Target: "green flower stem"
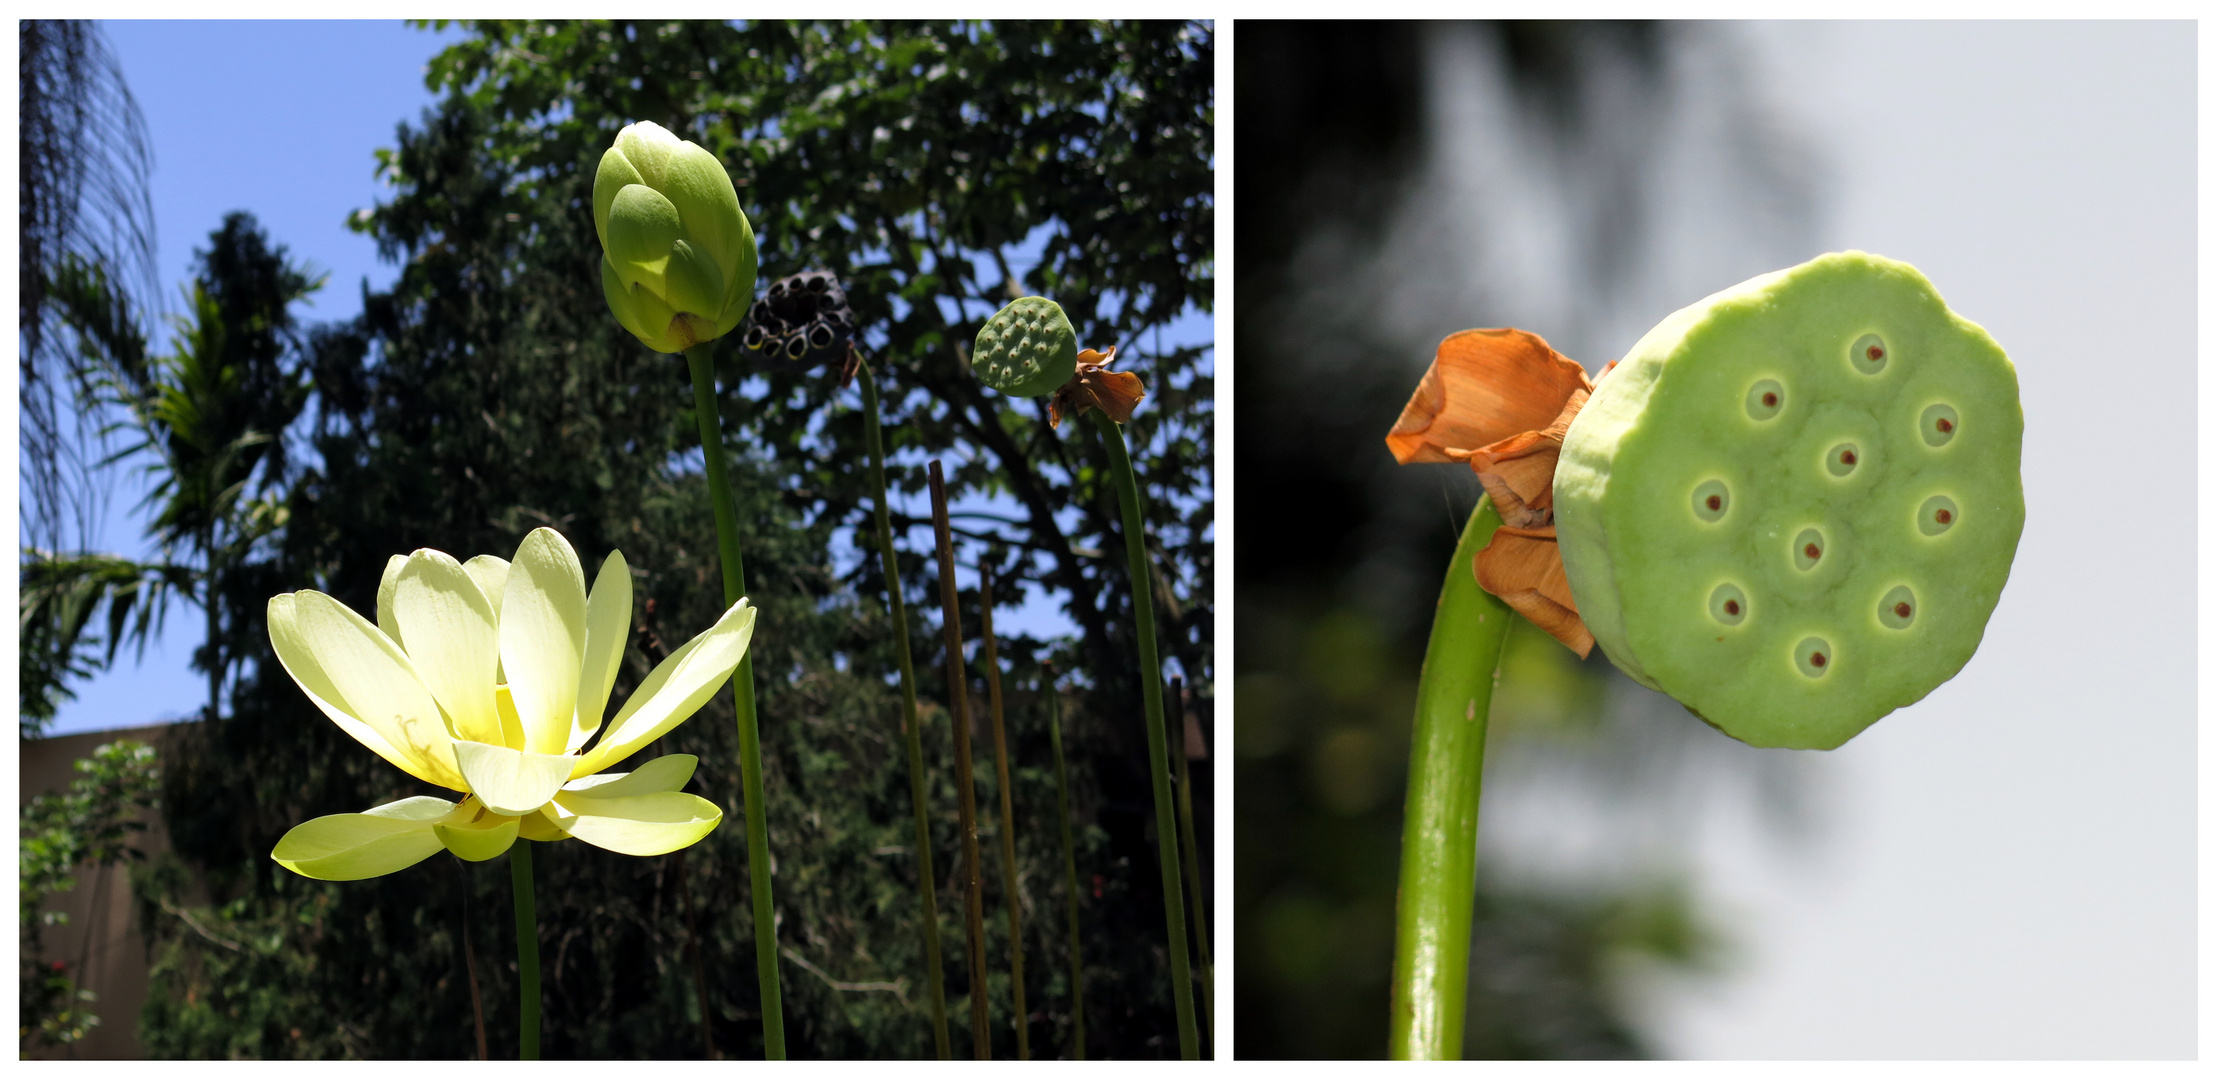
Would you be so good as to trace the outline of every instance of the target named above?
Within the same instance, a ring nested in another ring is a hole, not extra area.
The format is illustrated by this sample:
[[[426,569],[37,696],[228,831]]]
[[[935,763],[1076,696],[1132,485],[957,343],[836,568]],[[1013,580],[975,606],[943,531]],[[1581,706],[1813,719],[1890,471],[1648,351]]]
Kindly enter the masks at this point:
[[[532,841],[519,838],[511,847],[510,860],[516,924],[520,1003],[519,1060],[539,1060],[541,988],[532,865]]]
[[[992,1058],[988,1006],[988,979],[984,956],[981,878],[967,696],[967,676],[963,659],[960,614],[945,485],[939,460],[930,461],[929,475],[940,576],[949,699],[957,754],[959,820],[964,860],[966,926],[968,947],[969,997],[974,1055],[979,1061]]]
[[[997,644],[993,628],[993,577],[991,567],[981,565],[982,658],[988,685],[1001,817],[999,835],[1010,942],[1014,1016],[1019,1060],[1029,1060],[1028,1015],[1025,997],[1022,935],[1015,845],[1011,772],[1009,765]]]
[[[945,998],[928,805],[928,784],[923,763],[915,681],[905,607],[891,531],[879,413],[878,393],[870,366],[864,361],[856,369],[863,399],[866,443],[870,459],[870,474],[876,498],[876,533],[896,637],[915,836],[922,933],[937,1058],[950,1059],[951,1050]]]
[[[1048,725],[1056,782],[1068,917],[1070,978],[1072,999],[1073,1035],[1073,1060],[1085,1060],[1085,1024],[1084,1019],[1082,942],[1080,930],[1078,881],[1070,803],[1069,782],[1060,733],[1059,698],[1052,665],[1043,665],[1043,678],[1048,710]]]
[[[1169,941],[1173,996],[1182,1059],[1193,1060],[1199,1058],[1180,878],[1177,831],[1166,753],[1160,665],[1152,608],[1152,576],[1146,549],[1141,498],[1121,428],[1100,409],[1087,409],[1084,414],[1098,430],[1111,461],[1111,475],[1121,505],[1138,639],[1138,672],[1143,692],[1156,830]]]
[[[785,1060],[785,1047],[761,757],[750,649],[735,671],[732,685],[737,714],[756,952],[766,1056],[768,1060]],[[686,349],[717,532],[726,607],[745,596],[744,574],[717,407],[710,344],[705,343]]]
[[[1502,522],[1489,500],[1482,498],[1473,512],[1446,573],[1420,679],[1414,725],[1404,831],[1390,1025],[1390,1057],[1403,1060],[1448,1060],[1461,1058],[1475,877],[1475,855],[1480,789],[1490,701],[1502,647],[1512,621],[1509,607],[1477,585],[1472,562]]]
[[[1184,749],[1185,698],[1180,679],[1173,677],[1171,698],[1177,707],[1170,721],[1169,737],[1172,741],[1172,757],[1176,764],[1177,807],[1180,827],[1182,862],[1193,910],[1195,935],[1203,993],[1204,1016],[1212,1055],[1215,1049],[1213,968],[1205,903],[1206,891],[1199,863],[1198,845],[1193,819],[1189,761]]]

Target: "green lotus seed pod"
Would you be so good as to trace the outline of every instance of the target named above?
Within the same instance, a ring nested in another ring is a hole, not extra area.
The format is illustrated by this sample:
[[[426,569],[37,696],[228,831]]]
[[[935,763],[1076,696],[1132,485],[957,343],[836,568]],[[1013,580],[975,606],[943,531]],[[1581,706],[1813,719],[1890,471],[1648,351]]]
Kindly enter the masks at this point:
[[[1075,331],[1060,305],[1041,297],[1023,297],[1010,302],[991,317],[976,337],[971,365],[985,384],[1011,396],[1036,397],[1052,394],[1075,375],[1077,348]]]
[[[1602,383],[1569,429],[1553,484],[1559,545],[1578,610],[1613,662],[1639,682],[1670,695],[1722,732],[1756,746],[1829,750],[1955,675],[1973,654],[2004,586],[2025,519],[2020,467],[2023,422],[2014,367],[1985,329],[1952,313],[1926,279],[1911,265],[1850,251],[1750,280],[1672,314],[1640,340]]]

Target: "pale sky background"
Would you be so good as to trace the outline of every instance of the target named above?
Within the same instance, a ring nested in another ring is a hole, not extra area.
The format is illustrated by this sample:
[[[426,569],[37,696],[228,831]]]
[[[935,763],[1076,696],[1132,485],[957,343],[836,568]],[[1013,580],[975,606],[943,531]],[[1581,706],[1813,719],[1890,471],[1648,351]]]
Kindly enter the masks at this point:
[[[396,145],[396,125],[415,122],[436,99],[423,85],[424,66],[440,48],[467,35],[452,25],[437,33],[398,22],[169,22],[114,20],[102,23],[146,120],[153,147],[152,194],[164,301],[176,310],[179,285],[189,279],[193,253],[232,209],[252,211],[272,239],[331,276],[311,305],[295,309],[302,322],[338,320],[360,314],[363,282],[381,290],[397,279],[397,268],[378,261],[374,240],[346,229],[347,216],[392,194],[375,175],[375,148]],[[198,610],[175,604],[165,633],[136,665],[126,651],[111,671],[75,685],[77,700],[62,704],[51,734],[136,726],[197,712],[205,698],[205,678],[186,666],[205,633]],[[133,556],[148,555],[143,515],[133,512],[147,485],[135,470],[118,469],[102,547]],[[1013,605],[1005,582],[996,632],[1048,636],[1076,633],[1059,603],[1034,585]],[[1214,336],[1209,317],[1190,312],[1163,333],[1165,347]],[[1022,516],[1013,500],[970,499],[953,507]],[[895,498],[896,510],[929,517],[929,501]],[[911,550],[930,547],[930,530],[895,539]],[[859,554],[842,542],[833,551],[843,569]],[[975,571],[958,571],[965,588],[975,585]],[[166,325],[154,340],[159,350],[170,344]],[[959,546],[958,560],[974,561],[979,553]]]
[[[2197,1054],[2196,434],[2196,38],[2193,23],[1808,23],[1743,26],[1764,90],[1818,142],[1829,183],[1821,250],[1861,248],[1917,264],[1957,312],[1985,326],[2014,358],[2024,399],[2027,522],[2013,571],[1979,652],[1956,679],[1812,765],[1828,795],[1820,842],[1792,852],[1761,836],[1745,805],[1714,805],[1697,840],[1700,892],[1742,946],[1730,977],[1654,995],[1648,1004],[1670,1055],[1699,1058],[2183,1058]]]

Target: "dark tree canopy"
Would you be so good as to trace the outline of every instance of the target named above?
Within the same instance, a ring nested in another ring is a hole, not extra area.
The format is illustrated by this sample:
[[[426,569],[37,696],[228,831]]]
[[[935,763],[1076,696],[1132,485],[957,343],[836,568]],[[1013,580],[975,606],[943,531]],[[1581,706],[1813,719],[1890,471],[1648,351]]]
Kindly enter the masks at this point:
[[[1150,389],[1128,432],[1147,492],[1163,648],[1205,697],[1214,673],[1210,346],[1157,347],[1165,323],[1213,307],[1213,30],[1195,24],[813,25],[490,23],[432,60],[429,80],[448,96],[377,155],[394,197],[354,219],[404,271],[354,322],[312,332],[311,447],[272,552],[231,574],[226,651],[245,660],[227,715],[195,731],[164,769],[168,822],[179,858],[145,875],[159,967],[142,1029],[150,1052],[171,1056],[462,1057],[476,1047],[462,947],[465,907],[493,1046],[515,1045],[507,872],[441,855],[389,877],[336,885],[296,878],[267,859],[274,840],[297,822],[423,792],[320,717],[269,654],[261,604],[275,592],[315,587],[368,612],[386,557],[419,547],[507,556],[533,526],[559,527],[592,571],[618,547],[636,572],[636,632],[616,698],[721,610],[714,539],[684,364],[648,351],[616,325],[600,296],[590,194],[594,165],[623,123],[652,119],[722,157],[762,242],[762,283],[802,269],[830,269],[844,281],[882,387],[896,506],[920,501],[927,459],[942,458],[957,498],[1012,497],[1017,515],[964,517],[962,560],[1050,590],[1080,630],[1075,640],[1004,640],[1021,863],[1035,909],[1061,902],[1040,662],[1085,675],[1063,720],[1080,818],[1092,1054],[1175,1055],[1123,548],[1103,451],[1082,426],[1050,430],[1042,403],[986,392],[967,371],[967,343],[1012,288],[1057,298],[1089,344],[1110,345]],[[876,561],[852,555],[869,510],[857,400],[829,374],[762,364],[733,336],[718,342],[719,395],[758,626],[754,640],[789,1039],[794,1057],[928,1056],[892,640]],[[548,1057],[699,1056],[704,1036],[688,949],[698,933],[716,1051],[737,1059],[761,1054],[733,715],[722,695],[649,752],[701,755],[692,790],[724,808],[726,824],[683,855],[634,860],[571,842],[543,847],[537,863]],[[1058,922],[1027,920],[1033,1046],[1061,1050],[1070,1028]],[[944,708],[926,705],[938,866],[955,866],[951,737]],[[928,534],[896,516],[909,610],[936,611]],[[923,617],[911,629],[924,701],[946,701],[937,636]],[[997,1050],[1011,1054],[1005,938],[992,938]],[[959,897],[943,887],[943,937],[960,940]],[[950,1011],[970,988],[950,963]]]

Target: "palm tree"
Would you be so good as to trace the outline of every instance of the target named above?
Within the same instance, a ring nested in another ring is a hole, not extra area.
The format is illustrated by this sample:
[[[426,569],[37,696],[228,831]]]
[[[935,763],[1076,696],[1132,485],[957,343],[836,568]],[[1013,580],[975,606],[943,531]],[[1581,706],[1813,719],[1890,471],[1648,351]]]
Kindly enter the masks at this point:
[[[116,328],[133,322],[136,295],[151,295],[155,279],[153,216],[147,188],[153,161],[144,122],[117,63],[96,26],[90,22],[25,20],[19,24],[19,252],[21,505],[24,536],[33,548],[85,548],[96,529],[104,488],[93,482],[98,434],[79,422],[71,404],[85,402],[100,375],[137,359],[112,353]]]
[[[145,452],[153,458],[144,468],[155,480],[144,504],[155,511],[148,532],[170,559],[186,553],[196,569],[197,598],[207,619],[207,641],[197,661],[209,679],[208,715],[214,719],[229,658],[221,656],[224,575],[243,563],[255,545],[283,524],[286,511],[277,490],[290,473],[284,434],[305,407],[310,387],[300,357],[304,343],[289,308],[321,287],[324,281],[269,242],[251,215],[234,211],[211,237],[212,245],[200,258],[201,271],[185,295],[190,315],[173,317],[174,346],[148,366],[143,382],[111,381],[116,400],[126,408],[138,441],[109,460]]]

